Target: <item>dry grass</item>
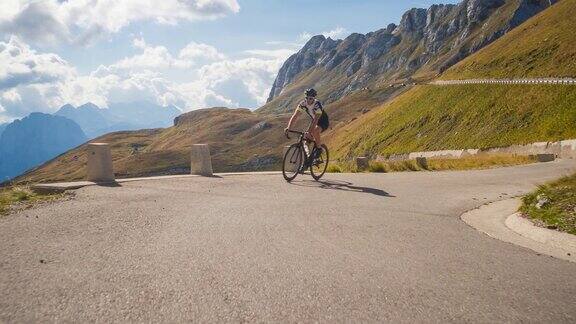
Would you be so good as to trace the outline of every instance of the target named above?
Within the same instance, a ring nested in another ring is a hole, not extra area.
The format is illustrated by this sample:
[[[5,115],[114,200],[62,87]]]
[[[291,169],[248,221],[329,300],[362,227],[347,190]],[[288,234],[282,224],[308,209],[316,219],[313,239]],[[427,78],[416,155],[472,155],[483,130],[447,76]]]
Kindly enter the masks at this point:
[[[0,188],[0,215],[4,215],[8,213],[12,207],[16,204],[24,204],[27,206],[31,206],[35,203],[45,201],[54,200],[63,197],[63,194],[38,194],[34,192],[27,186],[14,186],[10,187]]]
[[[536,162],[536,157],[502,154],[496,155],[482,155],[466,157],[459,159],[428,159],[426,167],[418,164],[415,160],[393,161],[371,161],[367,170],[359,171],[354,162],[348,161],[340,161],[334,162],[329,165],[328,171],[333,173],[348,172],[354,173],[359,172],[386,173],[394,172],[415,171],[430,171],[453,170],[463,170],[484,169],[527,164]]]
[[[520,165],[538,162],[536,158],[532,156],[509,155],[501,154],[496,155],[481,155],[466,157],[459,159],[432,159],[428,160],[428,170],[460,170],[483,169],[497,167]]]

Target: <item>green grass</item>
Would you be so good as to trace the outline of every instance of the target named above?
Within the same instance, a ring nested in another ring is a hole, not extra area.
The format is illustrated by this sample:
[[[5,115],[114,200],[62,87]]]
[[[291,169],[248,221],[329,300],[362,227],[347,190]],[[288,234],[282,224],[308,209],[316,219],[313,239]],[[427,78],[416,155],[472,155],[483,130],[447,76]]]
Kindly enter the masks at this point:
[[[520,209],[523,214],[534,221],[550,228],[576,235],[576,173],[574,175],[560,179],[560,180],[541,186],[534,192],[528,195],[523,198],[523,204]],[[540,199],[541,202],[547,201],[539,209],[537,205]]]
[[[9,211],[11,206],[18,203],[24,203],[28,205],[31,205],[37,202],[51,200],[59,198],[63,196],[62,194],[38,194],[31,191],[29,187],[25,186],[13,186],[15,187],[0,188],[0,215],[5,215]]]
[[[326,172],[331,173],[342,173],[343,171],[342,167],[340,165],[332,163],[330,163],[327,168]]]
[[[576,1],[561,1],[508,33],[495,42],[446,71],[440,79],[498,78],[543,77],[576,77],[576,34],[573,30],[574,18],[576,14]]]
[[[459,159],[428,159],[428,170],[463,170],[484,169],[496,167],[501,167],[528,164],[538,162],[535,156],[525,156],[502,154],[496,155],[482,155],[466,157]]]
[[[498,154],[496,155],[483,155],[471,156],[458,159],[427,159],[427,166],[423,167],[414,160],[394,161],[371,161],[367,170],[359,171],[354,163],[350,161],[342,161],[332,162],[329,166],[327,172],[335,173],[348,172],[354,173],[359,172],[385,173],[411,171],[430,171],[453,170],[469,170],[511,166],[534,163],[538,160],[532,156],[522,156],[506,154]]]
[[[576,88],[569,86],[545,85],[469,85],[440,86],[423,85],[406,92],[390,102],[374,109],[338,131],[328,142],[336,159],[348,159],[358,156],[450,149],[485,148],[537,142],[576,138]]]

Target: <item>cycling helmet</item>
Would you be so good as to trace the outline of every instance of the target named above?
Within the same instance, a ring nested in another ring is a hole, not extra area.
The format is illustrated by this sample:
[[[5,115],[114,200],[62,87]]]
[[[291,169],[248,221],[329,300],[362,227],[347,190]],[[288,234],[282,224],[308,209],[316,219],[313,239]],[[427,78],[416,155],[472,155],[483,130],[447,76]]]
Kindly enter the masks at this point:
[[[311,88],[307,89],[306,88],[305,95],[305,96],[310,97],[316,97],[317,95],[317,94],[316,90],[315,90]]]

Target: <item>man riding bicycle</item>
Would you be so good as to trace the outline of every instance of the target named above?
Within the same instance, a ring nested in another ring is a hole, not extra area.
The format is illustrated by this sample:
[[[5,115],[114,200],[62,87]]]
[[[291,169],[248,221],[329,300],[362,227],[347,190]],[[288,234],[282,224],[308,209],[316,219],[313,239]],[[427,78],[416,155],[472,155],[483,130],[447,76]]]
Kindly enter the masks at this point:
[[[309,128],[307,132],[308,137],[311,136],[315,143],[316,149],[316,155],[320,155],[322,150],[321,133],[328,129],[329,125],[329,119],[320,101],[316,99],[317,95],[317,91],[311,88],[305,91],[305,99],[300,102],[289,121],[284,133],[287,133],[291,130],[293,125],[299,117],[301,113],[307,114],[312,120]]]

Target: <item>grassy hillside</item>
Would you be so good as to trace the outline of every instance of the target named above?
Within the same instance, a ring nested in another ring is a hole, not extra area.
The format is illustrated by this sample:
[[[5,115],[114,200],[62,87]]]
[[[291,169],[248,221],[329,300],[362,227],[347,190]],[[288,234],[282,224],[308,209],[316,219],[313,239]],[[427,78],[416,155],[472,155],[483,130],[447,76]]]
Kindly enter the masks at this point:
[[[444,74],[441,79],[496,78],[525,77],[576,77],[576,35],[574,28],[576,13],[576,0],[563,0],[510,32],[500,40],[484,48],[475,54],[456,65]]]
[[[369,154],[403,153],[415,151],[466,148],[482,148],[557,139],[576,138],[576,89],[568,86],[540,85],[464,85],[444,87],[425,85],[416,88],[404,94],[390,103],[376,109],[343,128],[329,141],[336,156],[341,158]]]
[[[426,85],[417,86],[394,100],[377,108],[346,126],[331,138],[329,142],[337,158],[349,158],[356,155],[367,155],[398,153],[426,150],[491,147],[540,141],[549,141],[576,137],[576,87],[560,85],[479,85],[438,86]],[[576,75],[575,57],[576,35],[570,28],[555,28],[555,24],[566,27],[572,23],[576,7],[576,0],[564,0],[518,27],[485,49],[475,54],[447,71],[441,79],[458,79],[492,77],[559,76]],[[542,51],[547,45],[546,39],[558,42],[555,51]],[[555,34],[548,34],[552,29]]]

